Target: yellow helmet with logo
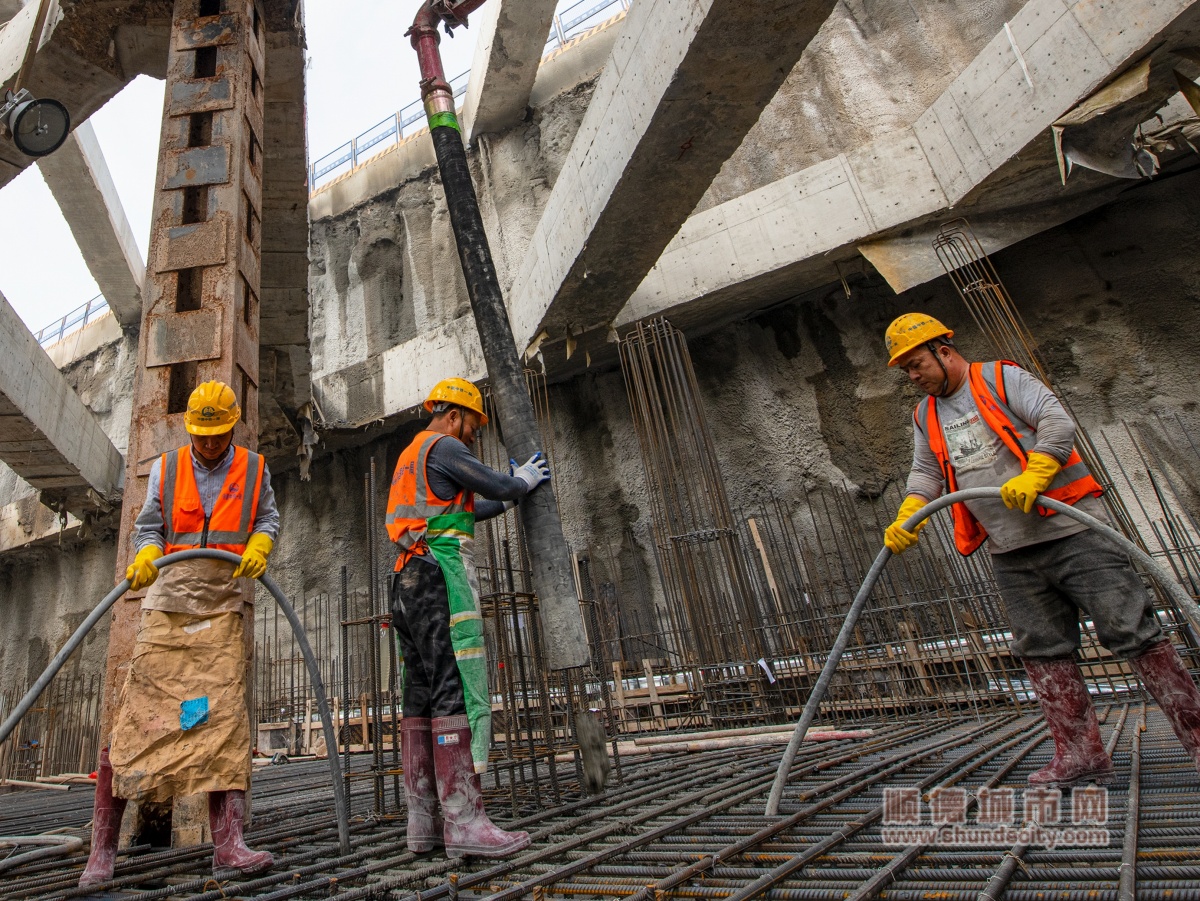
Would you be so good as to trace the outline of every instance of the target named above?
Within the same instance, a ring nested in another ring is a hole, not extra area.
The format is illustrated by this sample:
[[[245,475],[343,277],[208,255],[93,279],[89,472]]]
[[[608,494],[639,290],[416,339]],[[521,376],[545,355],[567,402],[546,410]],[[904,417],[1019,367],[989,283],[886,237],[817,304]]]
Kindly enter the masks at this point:
[[[233,390],[223,382],[209,381],[197,386],[190,396],[184,419],[186,431],[190,434],[200,436],[220,435],[232,430],[241,417],[241,410]]]
[[[939,337],[952,338],[954,333],[938,320],[926,314],[916,313],[906,313],[895,319],[888,327],[885,334],[885,345],[890,358],[888,365],[894,367],[900,358],[913,349]]]
[[[489,419],[484,411],[483,398],[477,387],[468,380],[460,378],[447,378],[436,384],[422,406],[432,414],[437,403],[449,403],[478,413],[481,418],[481,425],[486,425]]]

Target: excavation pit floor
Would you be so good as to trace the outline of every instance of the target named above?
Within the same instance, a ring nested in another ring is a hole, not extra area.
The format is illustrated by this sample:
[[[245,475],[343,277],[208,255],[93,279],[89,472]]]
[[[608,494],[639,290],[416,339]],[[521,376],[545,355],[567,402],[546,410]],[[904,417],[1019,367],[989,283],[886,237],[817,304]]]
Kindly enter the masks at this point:
[[[384,816],[377,816],[374,779],[361,777],[371,758],[353,758],[351,855],[341,856],[325,761],[293,762],[255,770],[255,819],[247,840],[277,857],[273,871],[254,878],[213,879],[210,845],[176,849],[135,848],[119,857],[114,882],[88,894],[76,888],[87,851],[0,871],[0,899],[306,899],[559,899],[773,898],[782,901],[863,901],[875,897],[900,901],[977,901],[985,891],[994,901],[1118,901],[1123,875],[1138,899],[1200,900],[1200,779],[1156,706],[1145,708],[1136,702],[1101,706],[1102,734],[1111,747],[1118,774],[1107,788],[1027,792],[1026,776],[1049,760],[1053,748],[1040,716],[1014,712],[849,723],[874,732],[869,738],[803,744],[776,818],[763,813],[783,745],[775,743],[720,750],[658,753],[622,759],[621,774],[600,797],[583,796],[574,766],[559,766],[557,798],[544,766],[536,793],[528,775],[511,787],[486,776],[489,809],[499,824],[532,832],[531,848],[508,860],[449,860],[438,853],[417,856],[406,852],[403,816],[392,775],[384,778]],[[87,838],[93,791],[84,785],[67,791],[23,790],[0,796],[0,835],[73,834]]]

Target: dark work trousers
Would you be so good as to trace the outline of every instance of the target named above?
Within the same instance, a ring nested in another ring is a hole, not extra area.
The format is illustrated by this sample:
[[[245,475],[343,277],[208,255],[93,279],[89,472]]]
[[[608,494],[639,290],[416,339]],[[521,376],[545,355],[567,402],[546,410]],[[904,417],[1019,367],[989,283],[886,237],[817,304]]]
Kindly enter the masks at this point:
[[[1080,648],[1080,613],[1091,617],[1101,644],[1118,657],[1134,657],[1164,637],[1154,613],[1152,597],[1131,566],[1128,556],[1096,532],[1090,530],[991,556],[996,582],[1005,606],[1013,637],[1011,651],[1016,657],[1049,658],[1070,656]]]
[[[408,717],[444,717],[464,715],[466,711],[463,690],[451,641],[448,595],[440,566],[414,556],[391,580],[391,606],[393,625],[403,657],[406,675],[403,690],[403,716]]]

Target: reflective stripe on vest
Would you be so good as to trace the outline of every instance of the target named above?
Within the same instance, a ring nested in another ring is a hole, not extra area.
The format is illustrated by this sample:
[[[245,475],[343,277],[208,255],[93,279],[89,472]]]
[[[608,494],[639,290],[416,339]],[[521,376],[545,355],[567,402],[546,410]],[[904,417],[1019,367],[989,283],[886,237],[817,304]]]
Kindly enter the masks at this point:
[[[997,361],[989,364],[975,363],[970,364],[968,379],[973,398],[983,420],[1020,462],[1022,470],[1026,469],[1029,453],[1037,444],[1036,431],[1008,408],[1003,366],[1018,366],[1010,361]],[[1076,449],[1072,448],[1068,461],[1056,475],[1044,496],[1073,505],[1086,495],[1099,496],[1103,489],[1094,479]],[[937,410],[936,399],[931,396],[917,405],[914,414],[914,424],[927,438],[931,450],[937,458],[949,491],[958,491],[957,482]],[[974,553],[987,537],[987,531],[964,504],[959,503],[952,506],[956,548],[965,556]],[[1054,513],[1036,506],[1039,515],[1048,516]]]
[[[207,521],[195,476],[190,445],[162,455],[160,474],[160,503],[164,519],[165,553],[202,547],[229,551],[239,554],[244,552],[256,519],[260,488],[265,467],[265,457],[236,446],[229,470]]]
[[[427,521],[430,517],[461,512],[474,512],[474,493],[462,488],[453,498],[446,500],[437,497],[429,488],[427,478],[428,455],[436,443],[447,436],[443,433],[424,431],[416,436],[397,461],[389,493],[386,521],[387,532],[392,541],[399,545],[401,552],[396,567],[398,571],[422,542],[427,529]]]

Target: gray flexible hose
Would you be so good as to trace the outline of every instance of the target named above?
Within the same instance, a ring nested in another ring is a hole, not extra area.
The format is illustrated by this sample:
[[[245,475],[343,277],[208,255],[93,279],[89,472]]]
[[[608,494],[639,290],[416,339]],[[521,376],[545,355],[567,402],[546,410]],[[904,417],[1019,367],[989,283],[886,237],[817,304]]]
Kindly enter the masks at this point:
[[[265,574],[259,580],[277,603],[292,628],[308,669],[321,719],[334,792],[341,854],[351,854],[349,834],[349,813],[337,750],[336,734],[318,665],[302,624],[290,602],[270,577]],[[127,578],[118,585],[96,606],[50,663],[0,727],[0,745],[5,741],[89,632],[131,586]],[[174,552],[159,558],[154,564],[160,569],[189,559],[215,559],[237,564],[242,559],[236,554],[226,551],[204,548]]]
[[[818,679],[811,693],[783,756],[773,784],[765,812],[766,816],[776,816],[788,775],[802,741],[815,718],[841,657],[849,642],[868,597],[893,554],[885,546],[875,559],[854,600]],[[1065,503],[1039,495],[1035,500],[1038,505],[1077,520],[1110,540],[1136,560],[1164,589],[1196,629],[1200,631],[1200,607],[1160,564],[1123,535],[1103,522]],[[970,500],[999,499],[1001,490],[997,487],[983,487],[962,490],[940,497],[918,510],[903,524],[903,528],[910,531],[937,511],[956,503]]]

